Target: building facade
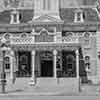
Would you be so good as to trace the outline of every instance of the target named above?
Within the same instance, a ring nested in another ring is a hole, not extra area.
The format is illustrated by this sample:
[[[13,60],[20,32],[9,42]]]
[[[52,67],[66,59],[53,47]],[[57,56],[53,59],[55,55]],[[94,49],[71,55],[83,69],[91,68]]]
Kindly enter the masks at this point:
[[[16,73],[16,77],[31,77],[31,84],[35,84],[35,78],[72,78],[79,79],[79,77],[85,82],[89,81],[88,80],[88,79],[94,81],[92,82],[97,82],[99,81],[100,71],[99,65],[100,61],[100,31],[99,26],[100,16],[98,3],[96,3],[92,2],[91,5],[87,6],[89,4],[85,2],[87,5],[84,4],[83,0],[81,0],[69,2],[69,4],[67,7],[67,0],[33,0],[35,1],[30,0],[31,3],[32,1],[32,7],[28,8],[22,7],[18,7],[19,2],[15,0],[15,1],[12,2],[13,7],[5,10],[1,11],[0,16],[0,31],[1,45],[1,49],[5,40],[5,45],[6,45],[8,49],[6,50],[5,59],[5,67],[7,75],[12,79],[14,78],[14,74]],[[2,49],[1,51],[1,56],[2,54]],[[2,60],[2,55],[1,58]]]

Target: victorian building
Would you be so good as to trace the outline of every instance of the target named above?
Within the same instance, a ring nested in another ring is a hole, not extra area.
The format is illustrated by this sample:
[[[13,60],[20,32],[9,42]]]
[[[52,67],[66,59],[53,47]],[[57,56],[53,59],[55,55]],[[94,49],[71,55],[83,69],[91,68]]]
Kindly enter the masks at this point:
[[[29,9],[16,8],[16,7],[11,9],[5,10],[0,13],[0,29],[1,47],[2,49],[2,43],[3,39],[5,41],[5,45],[8,49],[6,50],[5,59],[5,66],[6,72],[9,78],[13,79],[15,72],[16,74],[16,78],[23,77],[29,77],[30,79],[30,84],[35,84],[35,79],[42,78],[49,78],[54,79],[61,78],[65,79],[70,78],[78,80],[80,76],[83,82],[88,82],[88,79],[94,81],[92,82],[96,82],[99,81],[100,71],[100,29],[99,24],[100,18],[99,9],[96,3],[93,5],[88,6],[86,5],[82,5],[68,6],[64,5],[64,0],[34,0],[34,7]],[[1,57],[1,62],[2,60],[2,55]],[[2,52],[1,50],[1,56]]]

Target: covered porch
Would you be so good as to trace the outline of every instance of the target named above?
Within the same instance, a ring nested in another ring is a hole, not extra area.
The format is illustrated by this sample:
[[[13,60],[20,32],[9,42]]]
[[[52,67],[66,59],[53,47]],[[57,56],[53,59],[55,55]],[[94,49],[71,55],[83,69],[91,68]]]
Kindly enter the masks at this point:
[[[13,45],[11,46],[12,50],[12,51],[15,56],[12,56],[18,59],[20,57],[16,57],[18,53],[19,52],[24,53],[24,54],[29,52],[28,58],[27,58],[30,62],[29,61],[27,67],[31,78],[31,82],[32,84],[36,84],[36,79],[39,78],[51,78],[55,79],[60,78],[66,78],[64,77],[70,78],[74,78],[79,79],[79,50],[80,46],[79,44],[57,43],[36,43],[32,45],[20,45],[22,44]],[[11,66],[11,77],[13,77],[13,69],[16,68],[17,68],[17,71],[21,69],[19,68],[22,66],[18,63],[16,67]],[[20,67],[18,67],[19,65]]]

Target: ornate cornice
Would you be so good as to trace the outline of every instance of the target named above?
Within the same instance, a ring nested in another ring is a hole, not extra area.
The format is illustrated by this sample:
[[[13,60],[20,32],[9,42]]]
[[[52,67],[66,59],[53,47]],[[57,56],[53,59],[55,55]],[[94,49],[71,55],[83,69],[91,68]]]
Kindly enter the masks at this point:
[[[11,45],[11,48],[16,51],[18,50],[21,51],[19,50],[23,51],[27,51],[38,50],[77,50],[75,49],[80,48],[80,44],[78,42],[77,44],[73,43],[74,44],[70,43],[57,43],[47,44],[43,43],[45,44],[37,44],[29,45],[31,44],[25,45],[20,45],[22,44],[15,45]]]
[[[75,23],[68,23],[63,25],[63,29],[61,30],[67,31],[65,30],[70,31],[94,31],[95,29],[95,32],[98,28],[99,23],[80,23],[82,24],[78,23],[77,24]]]
[[[62,26],[63,30],[72,31],[76,31],[91,30],[97,30],[100,25],[100,23],[80,23],[82,24],[76,23],[78,24],[74,23],[66,23],[61,25],[61,24],[47,23],[40,24],[38,23],[39,24],[32,23],[28,23],[26,24],[15,24],[17,25],[13,24],[0,24],[0,32],[27,32],[32,31],[33,27],[38,27],[43,26],[41,27],[48,26],[55,26],[53,27],[60,25]]]

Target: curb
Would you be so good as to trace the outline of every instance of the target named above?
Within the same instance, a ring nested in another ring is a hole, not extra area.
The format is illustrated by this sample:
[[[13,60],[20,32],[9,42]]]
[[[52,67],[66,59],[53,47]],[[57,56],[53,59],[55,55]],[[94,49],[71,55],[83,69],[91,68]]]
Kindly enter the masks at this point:
[[[41,93],[38,92],[36,93],[10,93],[0,94],[0,96],[50,96],[57,95],[61,94],[57,92],[58,93],[53,92],[55,93],[51,92],[39,92]]]

